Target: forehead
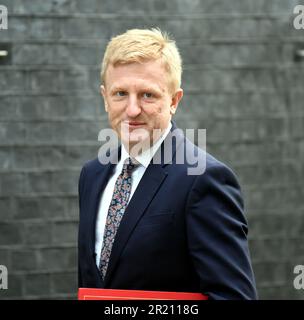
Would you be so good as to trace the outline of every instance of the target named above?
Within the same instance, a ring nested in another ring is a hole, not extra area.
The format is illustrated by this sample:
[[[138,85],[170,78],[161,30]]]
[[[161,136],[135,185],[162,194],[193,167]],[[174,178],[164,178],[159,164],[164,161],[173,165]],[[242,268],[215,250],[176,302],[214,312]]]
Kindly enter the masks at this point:
[[[134,63],[110,65],[109,66],[106,72],[105,85],[111,88],[112,87],[129,86],[133,85],[142,86],[152,86],[157,87],[162,90],[166,89],[168,86],[168,75],[166,70],[162,63],[158,60],[141,63],[135,62]]]

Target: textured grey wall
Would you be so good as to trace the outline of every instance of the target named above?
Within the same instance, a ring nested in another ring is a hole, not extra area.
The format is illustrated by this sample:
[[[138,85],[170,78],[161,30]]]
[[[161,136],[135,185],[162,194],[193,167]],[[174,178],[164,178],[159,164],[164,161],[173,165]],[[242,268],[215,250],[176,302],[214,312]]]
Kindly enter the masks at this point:
[[[294,265],[304,264],[303,242],[304,238],[303,172],[304,144],[304,63],[294,61],[294,50],[304,47],[304,30],[294,30],[292,25],[294,0],[178,0],[166,1],[70,0],[44,1],[0,0],[9,10],[9,30],[0,30],[0,48],[11,49],[9,59],[0,59],[0,264],[7,266],[9,271],[8,291],[0,290],[0,298],[74,298],[76,294],[76,243],[78,218],[77,187],[79,171],[85,160],[96,157],[98,149],[97,135],[100,129],[108,126],[99,92],[99,66],[105,45],[111,36],[130,28],[158,26],[174,35],[184,59],[185,69],[183,79],[185,97],[176,115],[176,121],[183,128],[207,128],[207,149],[235,170],[243,187],[250,230],[250,246],[260,298],[304,298],[304,290],[293,289]]]

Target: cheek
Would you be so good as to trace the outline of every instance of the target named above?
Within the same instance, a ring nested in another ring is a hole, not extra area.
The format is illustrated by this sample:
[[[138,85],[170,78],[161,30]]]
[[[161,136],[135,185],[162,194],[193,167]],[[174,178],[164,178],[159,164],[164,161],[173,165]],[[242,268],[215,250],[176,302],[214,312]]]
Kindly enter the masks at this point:
[[[113,104],[112,102],[108,107],[109,118],[110,117],[112,119],[118,118],[124,111],[124,107],[121,105],[117,103]]]
[[[164,115],[168,113],[170,109],[168,103],[163,101],[161,101],[161,102],[153,104],[148,104],[143,107],[143,111],[148,115],[152,117],[154,116],[157,117]]]

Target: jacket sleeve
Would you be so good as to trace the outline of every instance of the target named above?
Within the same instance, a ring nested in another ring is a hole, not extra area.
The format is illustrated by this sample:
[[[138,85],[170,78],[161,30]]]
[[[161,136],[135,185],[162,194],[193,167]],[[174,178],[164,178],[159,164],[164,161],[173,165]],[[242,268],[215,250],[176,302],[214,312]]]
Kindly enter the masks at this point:
[[[243,210],[243,202],[239,185],[233,172],[227,167],[221,163],[218,163],[208,168],[203,175],[197,177],[189,194],[186,209],[186,216],[187,234],[189,250],[195,269],[199,275],[201,292],[208,295],[212,299],[257,299],[254,276],[251,265],[247,239],[247,222]]]

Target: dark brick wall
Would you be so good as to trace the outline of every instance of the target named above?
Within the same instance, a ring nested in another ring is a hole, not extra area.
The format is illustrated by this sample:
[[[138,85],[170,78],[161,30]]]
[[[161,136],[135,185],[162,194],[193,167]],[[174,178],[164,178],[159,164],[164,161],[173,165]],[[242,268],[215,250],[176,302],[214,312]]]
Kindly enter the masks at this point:
[[[77,185],[79,171],[85,160],[95,157],[98,151],[97,135],[100,129],[108,126],[99,92],[99,66],[105,46],[110,37],[129,28],[158,26],[174,35],[183,57],[185,68],[183,79],[185,97],[176,115],[176,121],[183,128],[207,128],[207,149],[235,170],[243,187],[250,230],[250,245],[260,298],[272,299],[276,298],[299,299],[304,297],[303,291],[293,289],[294,265],[304,264],[303,242],[304,226],[303,184],[304,132],[304,63],[294,59],[294,51],[304,48],[304,30],[293,30],[293,7],[299,2],[290,0],[204,0],[140,1],[62,0],[46,1],[0,0],[9,10],[8,30],[0,30],[0,48],[9,48],[10,54],[6,60],[0,58],[0,264],[7,265],[9,274],[8,291],[0,290],[0,298],[76,298],[76,243],[78,218]]]

